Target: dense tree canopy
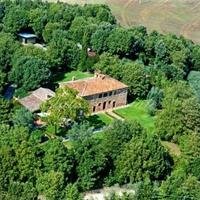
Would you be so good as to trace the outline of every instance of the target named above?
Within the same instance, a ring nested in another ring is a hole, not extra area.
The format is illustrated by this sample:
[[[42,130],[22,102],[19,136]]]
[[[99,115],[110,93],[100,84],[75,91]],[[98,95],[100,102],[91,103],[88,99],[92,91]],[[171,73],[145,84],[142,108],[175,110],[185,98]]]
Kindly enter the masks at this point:
[[[15,83],[19,89],[21,89],[19,93],[18,94],[22,93],[23,91],[26,92],[30,90],[36,89],[41,86],[48,83],[49,81],[50,75],[51,73],[49,69],[48,63],[40,59],[39,59],[32,57],[21,57],[21,59],[18,59],[16,63],[14,63],[14,65],[10,73],[10,74],[9,78],[11,82]]]
[[[200,72],[198,71],[191,71],[188,76],[187,79],[189,84],[194,91],[194,92],[199,100],[200,100]]]
[[[18,46],[17,42],[13,40],[15,39],[14,38],[11,34],[7,33],[0,32],[0,71],[7,72],[10,70],[11,66],[11,60],[13,55],[15,51]]]
[[[15,34],[19,33],[19,32],[28,28],[29,22],[28,11],[20,6],[12,6],[6,11],[5,18],[4,16],[3,20],[5,31],[10,33]]]
[[[122,76],[122,81],[128,85],[129,87],[129,95],[133,96],[135,98],[142,98],[146,97],[150,87],[150,83],[148,75],[145,71],[145,69],[144,65],[137,63],[128,63],[123,67],[125,68]]]
[[[171,34],[162,35],[157,32],[148,33],[144,26],[125,28],[118,24],[107,5],[71,5],[63,3],[50,3],[39,0],[34,1],[18,0],[11,1],[3,0],[0,4],[0,195],[0,199],[13,200],[31,200],[39,197],[51,200],[81,200],[83,196],[79,193],[91,189],[100,188],[107,185],[134,183],[135,197],[126,194],[122,197],[113,194],[110,199],[124,200],[133,199],[200,199],[199,188],[199,168],[200,164],[199,147],[200,115],[199,90],[200,46],[182,37]],[[54,98],[50,99],[42,108],[46,115],[43,126],[38,127],[32,123],[35,116],[23,108],[19,107],[15,101],[7,101],[2,98],[9,85],[13,83],[18,87],[14,96],[22,96],[41,86],[56,88],[58,76],[76,69],[90,72],[99,71],[127,84],[129,88],[129,100],[138,99],[148,99],[147,108],[155,123],[155,131],[146,133],[141,125],[136,122],[118,121],[99,131],[86,122],[85,116],[89,113],[88,103],[77,95],[76,91],[65,88],[58,89]],[[44,44],[43,48],[36,45],[22,45],[17,41],[19,31],[37,34],[37,42]],[[178,158],[173,155],[175,163],[174,167],[171,157],[163,144],[162,140],[175,141],[180,149],[180,154]],[[94,57],[89,57],[88,50],[93,51]],[[56,130],[52,130],[52,124]]]
[[[172,140],[177,141],[179,135],[182,135],[183,133],[187,133],[191,131],[198,131],[200,126],[199,127],[198,120],[199,116],[198,115],[200,114],[199,109],[199,104],[193,93],[191,89],[186,83],[182,82],[178,82],[178,83],[172,85],[170,84],[165,88],[164,93],[164,97],[162,103],[163,108],[158,114],[158,116],[156,120],[156,129],[157,133],[161,136],[162,139],[168,140]]]
[[[75,43],[72,41],[62,38],[53,37],[50,42],[48,47],[47,54],[48,57],[51,63],[53,68],[58,68],[56,69],[62,68],[66,70],[67,69],[73,69],[78,65],[79,57],[79,50]]]
[[[144,134],[140,137],[134,137],[126,146],[122,152],[118,157],[116,161],[116,174],[119,179],[120,183],[136,182],[144,180],[145,178],[149,178],[152,180],[158,180],[162,179],[167,176],[170,172],[171,168],[171,159],[169,155],[156,137],[146,138],[148,137]]]
[[[15,111],[12,117],[12,121],[15,126],[22,126],[30,128],[30,129],[33,128],[34,116],[31,112],[26,109],[22,107],[23,108],[20,108],[16,110]]]

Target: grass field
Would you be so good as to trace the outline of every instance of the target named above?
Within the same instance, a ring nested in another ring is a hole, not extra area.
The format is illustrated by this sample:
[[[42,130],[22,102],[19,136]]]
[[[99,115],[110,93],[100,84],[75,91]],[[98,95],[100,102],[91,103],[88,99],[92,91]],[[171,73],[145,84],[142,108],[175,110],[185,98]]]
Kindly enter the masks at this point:
[[[113,118],[112,118],[109,116],[103,113],[98,114],[96,115],[99,117],[99,121],[100,120],[104,123],[106,124],[104,125],[108,125],[112,123],[113,122]]]
[[[90,126],[94,127],[98,129],[98,128],[102,128],[109,125],[113,122],[113,119],[111,117],[104,113],[99,113],[101,114],[97,114],[89,116],[88,120],[90,124]]]
[[[88,78],[94,76],[93,74],[85,72],[77,71],[73,71],[65,73],[60,73],[59,75],[55,77],[55,81],[53,81],[58,83],[60,82],[64,82],[71,81],[74,77],[75,79],[76,80],[82,79],[84,78]]]
[[[139,122],[143,127],[147,129],[150,133],[154,131],[154,117],[150,116],[147,111],[147,101],[138,101],[133,103],[129,106],[125,108],[115,110],[115,113],[119,114],[119,115],[128,120],[135,120]]]
[[[143,25],[147,27],[149,31],[156,30],[165,33],[172,32],[170,33],[180,34],[196,42],[200,43],[200,0],[61,0],[69,3],[76,3],[80,4],[91,3],[104,3],[110,6],[113,13],[121,24],[125,26],[139,25]],[[53,1],[55,0],[48,0]]]

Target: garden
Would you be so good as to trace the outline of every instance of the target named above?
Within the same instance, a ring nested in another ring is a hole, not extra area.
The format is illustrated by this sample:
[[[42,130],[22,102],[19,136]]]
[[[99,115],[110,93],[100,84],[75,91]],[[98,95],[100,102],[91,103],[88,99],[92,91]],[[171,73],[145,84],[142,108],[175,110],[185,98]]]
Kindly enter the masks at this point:
[[[125,108],[121,108],[114,111],[116,114],[127,120],[134,120],[138,122],[145,128],[149,131],[147,132],[153,132],[155,127],[154,125],[155,117],[150,116],[150,115],[148,112],[147,105],[148,107],[148,101],[144,100],[140,100],[132,103],[126,107]]]

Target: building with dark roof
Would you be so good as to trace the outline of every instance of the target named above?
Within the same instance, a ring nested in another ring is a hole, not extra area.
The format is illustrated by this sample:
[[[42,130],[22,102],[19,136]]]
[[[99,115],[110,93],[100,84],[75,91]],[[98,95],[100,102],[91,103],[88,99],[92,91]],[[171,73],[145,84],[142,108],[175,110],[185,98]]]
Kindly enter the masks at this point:
[[[78,95],[88,100],[91,108],[91,111],[95,113],[95,112],[104,111],[118,107],[126,105],[127,103],[128,86],[121,82],[106,75],[102,74],[95,74],[95,76],[91,78],[86,78],[84,79],[60,83],[60,87],[64,87],[66,86],[70,88],[72,88],[78,91],[79,93]]]
[[[49,89],[40,87],[40,88],[34,91],[28,96],[21,99],[19,99],[20,104],[21,104],[29,110],[29,111],[34,112],[39,110],[42,103],[55,96],[55,93]]]

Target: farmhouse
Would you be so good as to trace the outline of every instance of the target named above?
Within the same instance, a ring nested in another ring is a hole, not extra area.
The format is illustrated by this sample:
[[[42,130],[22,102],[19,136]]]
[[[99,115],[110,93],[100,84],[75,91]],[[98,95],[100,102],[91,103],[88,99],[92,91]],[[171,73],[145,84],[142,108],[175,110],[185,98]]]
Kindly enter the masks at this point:
[[[93,113],[97,112],[104,111],[118,107],[123,106],[127,104],[127,100],[128,86],[117,80],[112,78],[109,76],[102,74],[100,74],[96,73],[94,77],[90,78],[80,79],[82,80],[73,80],[68,82],[60,83],[60,87],[66,87],[72,88],[78,91],[79,93],[78,95],[84,98],[89,102],[91,110]]]
[[[30,111],[33,112],[35,112],[39,110],[42,103],[53,97],[55,94],[54,92],[49,89],[40,87],[41,88],[39,88],[31,93],[30,95],[21,99],[19,99],[19,102]]]
[[[21,44],[26,44],[30,43],[35,44],[36,42],[37,36],[35,34],[27,33],[20,33],[18,34],[19,40],[23,43]]]

